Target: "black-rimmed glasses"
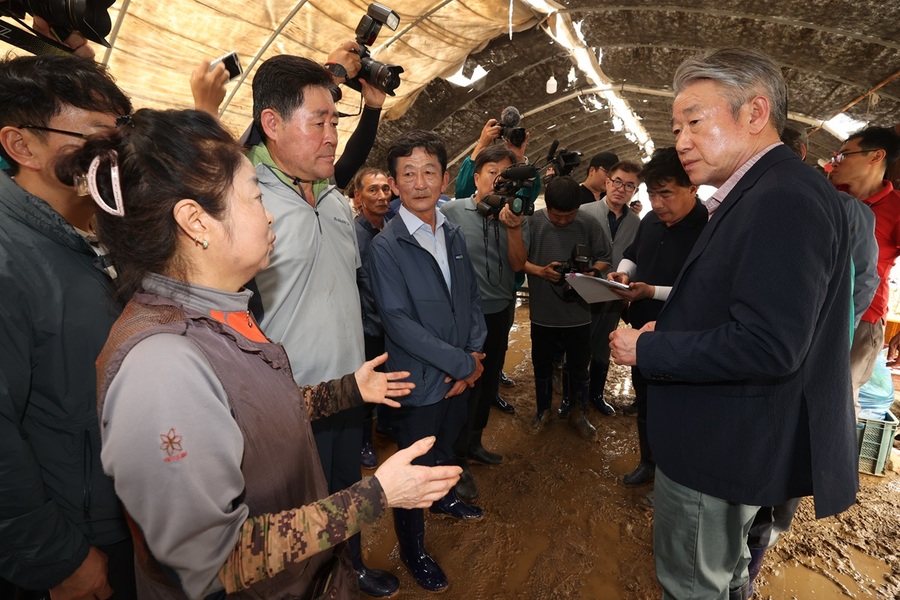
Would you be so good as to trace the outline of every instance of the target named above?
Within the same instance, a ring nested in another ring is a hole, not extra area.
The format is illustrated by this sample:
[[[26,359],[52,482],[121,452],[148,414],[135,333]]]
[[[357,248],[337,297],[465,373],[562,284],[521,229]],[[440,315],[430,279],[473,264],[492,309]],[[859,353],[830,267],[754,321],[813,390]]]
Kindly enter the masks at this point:
[[[615,179],[611,179],[609,180],[616,189],[620,189],[624,187],[627,192],[632,193],[636,190],[637,186],[633,183],[629,182],[625,182],[622,180],[617,178]]]
[[[42,126],[24,124],[19,126],[19,128],[24,128],[57,133],[80,138],[86,140],[90,138],[92,134],[88,134],[77,132]]]
[[[879,149],[869,149],[867,150],[863,150],[846,152],[834,153],[831,162],[835,164],[840,164],[846,156],[854,154],[873,152]]]

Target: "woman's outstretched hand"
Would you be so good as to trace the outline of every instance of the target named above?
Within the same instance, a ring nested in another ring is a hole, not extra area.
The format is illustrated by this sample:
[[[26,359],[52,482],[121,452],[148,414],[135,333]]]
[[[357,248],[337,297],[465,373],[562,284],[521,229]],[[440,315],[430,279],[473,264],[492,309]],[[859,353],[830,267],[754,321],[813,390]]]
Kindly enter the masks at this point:
[[[419,440],[409,447],[398,451],[385,461],[374,474],[382,486],[389,507],[410,509],[425,508],[446,495],[459,479],[462,469],[458,466],[439,466],[431,467],[412,465],[410,461],[430,451],[436,439],[432,436]]]
[[[388,356],[386,352],[364,364],[356,371],[354,375],[362,397],[365,402],[385,405],[396,408],[402,406],[397,402],[391,399],[408,395],[415,386],[412,382],[401,381],[410,375],[408,371],[391,372],[387,373],[376,371],[375,368],[385,363]]]

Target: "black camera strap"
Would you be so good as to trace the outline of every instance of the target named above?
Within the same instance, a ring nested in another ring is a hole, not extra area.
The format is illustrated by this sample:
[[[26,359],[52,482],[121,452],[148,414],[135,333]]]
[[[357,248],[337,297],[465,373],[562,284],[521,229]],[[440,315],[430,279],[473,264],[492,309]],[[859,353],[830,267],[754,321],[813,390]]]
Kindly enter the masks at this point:
[[[488,282],[492,285],[497,286],[502,282],[503,266],[503,259],[500,254],[499,231],[499,223],[496,218],[490,219],[483,217],[483,239],[485,255],[486,270]],[[489,242],[489,236],[488,232],[489,228],[489,221],[493,222],[495,242],[498,254],[498,265],[499,271],[498,280],[496,283],[491,280],[491,275],[488,252]]]
[[[33,35],[15,27],[10,23],[0,19],[0,39],[10,44],[35,55],[61,55],[63,56],[72,54],[73,50],[67,47],[62,44],[41,36]],[[28,26],[19,21],[24,27]]]
[[[559,301],[567,302],[565,295],[560,291],[556,290],[558,286],[565,286],[565,275],[562,275],[562,279],[558,282],[551,282],[550,288],[553,293]]]

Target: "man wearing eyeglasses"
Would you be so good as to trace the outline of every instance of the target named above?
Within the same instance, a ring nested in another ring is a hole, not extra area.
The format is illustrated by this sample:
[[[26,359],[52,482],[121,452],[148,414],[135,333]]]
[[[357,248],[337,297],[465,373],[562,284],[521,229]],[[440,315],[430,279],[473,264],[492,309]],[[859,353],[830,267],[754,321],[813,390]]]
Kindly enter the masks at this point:
[[[641,221],[639,216],[629,209],[629,204],[639,184],[638,175],[641,169],[640,165],[627,161],[619,161],[611,167],[605,183],[606,197],[596,202],[582,205],[581,210],[598,219],[611,242],[611,265],[618,265],[625,251],[633,241]],[[615,414],[615,409],[603,397],[609,366],[609,334],[616,329],[626,302],[618,300],[591,305],[591,344],[590,381],[590,401],[602,414],[610,416]]]
[[[30,56],[0,61],[0,154],[10,167],[0,179],[0,428],[0,595],[5,598],[135,598],[132,542],[110,478],[103,473],[96,408],[95,361],[122,307],[114,298],[114,284],[92,228],[95,203],[58,179],[53,167],[60,156],[81,146],[89,135],[115,130],[120,117],[131,113],[131,104],[102,67],[90,60],[71,57]],[[3,579],[11,583],[15,591],[4,589]]]
[[[610,168],[614,165],[619,162],[618,156],[611,152],[601,152],[592,157],[588,167],[587,177],[580,187],[582,205],[600,200],[606,192],[606,183]]]
[[[885,177],[886,172],[900,154],[900,139],[891,129],[880,127],[869,127],[848,137],[832,160],[831,182],[839,189],[855,197],[871,208],[875,215],[875,236],[879,249],[877,267],[880,283],[870,306],[863,315],[854,335],[850,357],[854,404],[859,412],[858,398],[860,387],[871,377],[877,357],[884,343],[885,321],[888,310],[889,282],[890,271],[900,251],[900,194]]]

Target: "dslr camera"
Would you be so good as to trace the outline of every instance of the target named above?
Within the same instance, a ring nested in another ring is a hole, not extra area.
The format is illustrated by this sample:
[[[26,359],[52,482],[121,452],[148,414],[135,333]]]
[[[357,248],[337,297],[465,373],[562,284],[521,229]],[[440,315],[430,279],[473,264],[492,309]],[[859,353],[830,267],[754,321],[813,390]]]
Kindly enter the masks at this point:
[[[556,283],[562,286],[562,299],[566,301],[575,301],[579,296],[565,276],[571,273],[583,273],[591,270],[593,262],[587,245],[581,244],[575,244],[572,249],[570,256],[552,268],[563,277]]]
[[[503,125],[501,131],[501,136],[508,141],[512,145],[520,148],[525,141],[526,137],[526,130],[524,127]]]
[[[114,4],[114,0],[8,0],[0,3],[0,17],[7,16],[19,21],[27,14],[44,19],[58,38],[64,40],[74,31],[78,31],[88,40],[110,47],[104,36],[108,35],[111,29],[111,20],[107,10]],[[0,27],[0,38],[27,51],[37,54],[55,52],[54,47],[69,53],[71,50],[52,40],[49,41],[42,37],[30,35],[20,30]]]
[[[368,6],[367,14],[362,17],[355,31],[361,63],[360,69],[356,79],[346,81],[346,86],[361,92],[360,80],[364,80],[389,95],[394,97],[396,88],[400,85],[400,74],[404,71],[403,67],[384,63],[371,58],[371,54],[368,46],[374,43],[383,25],[387,25],[392,30],[396,30],[400,21],[399,15],[391,9],[378,3],[373,2]]]

